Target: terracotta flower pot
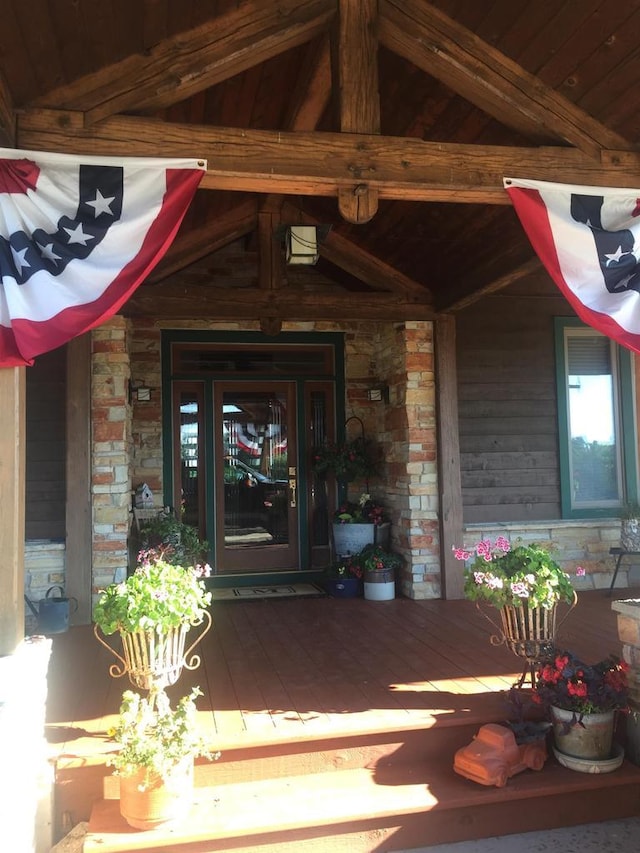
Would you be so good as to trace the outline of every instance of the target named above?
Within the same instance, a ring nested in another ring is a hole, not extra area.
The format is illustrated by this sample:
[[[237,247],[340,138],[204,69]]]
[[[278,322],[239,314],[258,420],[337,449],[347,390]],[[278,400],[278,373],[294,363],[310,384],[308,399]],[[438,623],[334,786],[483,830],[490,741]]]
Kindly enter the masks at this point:
[[[120,812],[128,824],[137,829],[148,830],[184,819],[189,812],[193,801],[194,776],[193,771],[193,759],[190,757],[179,763],[166,779],[152,772],[147,777],[147,772],[143,767],[131,775],[120,775]]]

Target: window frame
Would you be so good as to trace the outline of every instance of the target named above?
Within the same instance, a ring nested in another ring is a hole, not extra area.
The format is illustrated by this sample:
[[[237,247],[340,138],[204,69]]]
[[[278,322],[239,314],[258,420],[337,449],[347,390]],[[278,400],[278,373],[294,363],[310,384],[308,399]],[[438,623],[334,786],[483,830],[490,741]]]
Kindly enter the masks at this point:
[[[598,507],[573,508],[571,496],[571,481],[569,419],[568,379],[566,353],[566,332],[575,329],[589,330],[593,335],[605,336],[597,330],[585,324],[578,318],[554,317],[556,373],[561,510],[562,518],[598,518],[619,516],[625,502],[637,500],[638,491],[636,422],[635,415],[635,391],[632,353],[613,341],[613,355],[615,360],[614,379],[615,383],[614,396],[617,407],[622,472],[621,497],[619,503]]]

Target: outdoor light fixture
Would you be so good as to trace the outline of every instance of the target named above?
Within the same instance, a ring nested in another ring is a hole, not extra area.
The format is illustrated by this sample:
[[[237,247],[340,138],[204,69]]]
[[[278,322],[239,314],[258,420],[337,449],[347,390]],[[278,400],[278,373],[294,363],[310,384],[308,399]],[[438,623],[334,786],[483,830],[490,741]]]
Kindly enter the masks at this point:
[[[286,236],[286,262],[290,265],[300,264],[311,265],[315,265],[319,258],[316,226],[292,225],[287,229]]]
[[[385,385],[381,385],[367,390],[367,399],[372,402],[380,402],[389,403],[389,388]]]
[[[135,398],[139,402],[151,402],[151,388],[147,386],[142,382],[138,380],[129,380],[129,404],[131,404]]]

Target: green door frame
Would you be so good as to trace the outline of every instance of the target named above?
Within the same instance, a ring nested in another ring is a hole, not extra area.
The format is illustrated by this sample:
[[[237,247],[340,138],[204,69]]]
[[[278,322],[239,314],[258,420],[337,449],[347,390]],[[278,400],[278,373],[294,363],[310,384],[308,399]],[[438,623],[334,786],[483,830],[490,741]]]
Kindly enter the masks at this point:
[[[305,425],[305,403],[304,386],[307,381],[334,381],[335,399],[336,436],[341,439],[345,420],[344,337],[343,333],[281,333],[276,338],[257,332],[214,332],[202,330],[161,330],[162,401],[162,430],[164,506],[173,506],[174,482],[171,388],[174,380],[203,381],[205,398],[205,447],[213,447],[214,428],[213,417],[213,382],[232,379],[242,381],[242,377],[222,373],[203,375],[177,373],[172,375],[171,362],[171,348],[174,343],[259,345],[276,348],[280,345],[302,344],[333,347],[333,375],[278,375],[278,379],[295,381],[297,394],[296,422],[298,433],[298,470],[300,470],[299,460],[307,458],[308,451]],[[315,580],[321,578],[321,571],[308,568],[308,503],[305,477],[305,488],[298,488],[299,514],[299,544],[301,568],[295,572],[296,580]],[[261,584],[291,579],[291,571],[280,573],[262,573],[258,575],[229,575],[213,576],[212,586],[253,584],[258,580]],[[213,477],[206,478],[206,518],[207,530],[215,531],[214,510]],[[256,374],[246,377],[247,381],[269,381],[275,379],[273,375]]]

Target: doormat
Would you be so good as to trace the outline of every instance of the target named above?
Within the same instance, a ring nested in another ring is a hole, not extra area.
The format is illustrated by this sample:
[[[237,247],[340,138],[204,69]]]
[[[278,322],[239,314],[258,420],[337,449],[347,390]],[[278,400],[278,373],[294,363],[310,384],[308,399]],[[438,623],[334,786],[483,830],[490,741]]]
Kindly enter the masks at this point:
[[[261,600],[280,598],[299,598],[322,597],[328,595],[321,587],[310,583],[302,583],[287,585],[267,585],[230,588],[214,589],[213,594],[214,601],[238,601]]]

